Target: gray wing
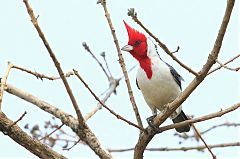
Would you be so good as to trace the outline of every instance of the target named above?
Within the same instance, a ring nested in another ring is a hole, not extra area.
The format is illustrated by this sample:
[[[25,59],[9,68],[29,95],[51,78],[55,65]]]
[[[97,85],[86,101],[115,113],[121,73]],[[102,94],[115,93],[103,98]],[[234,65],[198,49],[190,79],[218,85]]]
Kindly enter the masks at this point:
[[[165,62],[166,64],[170,69],[170,71],[174,79],[179,86],[182,91],[181,82],[181,81],[185,81],[184,80],[181,76],[181,75],[178,74],[178,73],[172,66]]]

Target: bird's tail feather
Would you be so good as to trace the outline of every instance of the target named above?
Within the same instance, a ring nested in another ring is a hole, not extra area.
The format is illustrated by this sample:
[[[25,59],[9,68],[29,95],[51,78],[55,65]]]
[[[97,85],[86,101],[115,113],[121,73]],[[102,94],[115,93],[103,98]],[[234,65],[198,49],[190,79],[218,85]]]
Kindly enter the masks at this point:
[[[182,110],[181,112],[176,118],[172,119],[173,123],[178,123],[183,121],[188,120],[188,118]],[[177,132],[181,133],[184,132],[189,132],[190,130],[190,124],[177,128],[175,128]]]

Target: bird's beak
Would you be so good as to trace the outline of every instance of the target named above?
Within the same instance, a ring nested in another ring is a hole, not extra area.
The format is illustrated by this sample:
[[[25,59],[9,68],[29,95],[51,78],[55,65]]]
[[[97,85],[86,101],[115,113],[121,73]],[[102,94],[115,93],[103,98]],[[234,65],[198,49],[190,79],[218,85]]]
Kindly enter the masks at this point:
[[[133,46],[129,45],[125,45],[124,48],[123,46],[121,50],[124,51],[128,51],[128,52],[132,50],[133,50]]]

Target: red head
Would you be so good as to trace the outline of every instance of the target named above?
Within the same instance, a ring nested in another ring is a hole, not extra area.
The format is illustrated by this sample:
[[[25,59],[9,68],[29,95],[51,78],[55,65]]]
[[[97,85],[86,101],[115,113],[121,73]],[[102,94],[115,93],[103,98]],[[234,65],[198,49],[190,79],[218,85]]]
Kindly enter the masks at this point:
[[[144,70],[146,73],[148,78],[150,79],[152,75],[151,65],[151,61],[149,57],[147,55],[147,50],[148,48],[147,43],[147,39],[145,35],[132,28],[124,21],[123,21],[127,30],[129,39],[128,44],[122,48],[123,51],[127,51],[128,52],[135,58],[139,61],[140,65]]]

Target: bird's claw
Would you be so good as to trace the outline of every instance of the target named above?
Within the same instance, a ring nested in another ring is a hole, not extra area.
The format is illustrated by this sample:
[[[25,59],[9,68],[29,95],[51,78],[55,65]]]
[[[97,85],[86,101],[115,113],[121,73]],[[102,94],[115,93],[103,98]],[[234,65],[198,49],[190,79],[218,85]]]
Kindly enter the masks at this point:
[[[156,132],[157,133],[161,133],[162,131],[157,127],[153,124],[153,119],[158,115],[154,114],[156,115],[153,115],[149,117],[146,119],[150,127],[152,127]]]

